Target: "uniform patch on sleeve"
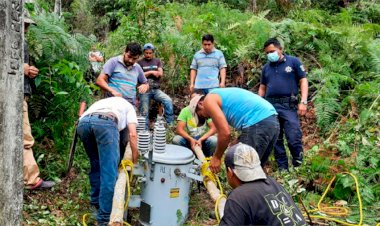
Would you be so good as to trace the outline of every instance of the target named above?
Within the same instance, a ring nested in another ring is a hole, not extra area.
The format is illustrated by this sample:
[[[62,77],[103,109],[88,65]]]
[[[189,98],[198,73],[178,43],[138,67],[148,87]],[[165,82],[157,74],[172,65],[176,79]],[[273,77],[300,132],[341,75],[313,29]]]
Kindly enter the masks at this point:
[[[305,69],[303,65],[300,65],[300,69],[303,71],[305,71]]]

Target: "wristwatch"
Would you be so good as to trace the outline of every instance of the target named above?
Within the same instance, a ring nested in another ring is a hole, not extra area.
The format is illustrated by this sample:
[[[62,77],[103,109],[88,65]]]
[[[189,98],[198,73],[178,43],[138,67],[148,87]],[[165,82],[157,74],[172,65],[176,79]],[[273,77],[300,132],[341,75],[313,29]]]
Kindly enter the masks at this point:
[[[306,105],[308,104],[308,101],[306,100],[301,100],[301,102],[299,103]]]

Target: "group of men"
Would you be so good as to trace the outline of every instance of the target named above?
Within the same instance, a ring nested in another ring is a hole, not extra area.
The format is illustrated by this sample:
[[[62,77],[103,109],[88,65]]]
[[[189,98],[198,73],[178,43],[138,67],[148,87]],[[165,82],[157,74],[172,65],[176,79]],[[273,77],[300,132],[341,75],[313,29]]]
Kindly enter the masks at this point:
[[[279,169],[285,170],[289,167],[283,140],[284,133],[292,156],[293,167],[299,166],[302,161],[302,149],[301,132],[297,114],[305,115],[307,102],[307,83],[305,70],[297,58],[283,54],[281,44],[275,39],[270,39],[263,45],[269,61],[264,67],[258,95],[240,88],[225,88],[226,72],[227,65],[223,53],[215,48],[213,36],[209,34],[202,37],[202,49],[195,54],[190,67],[190,89],[193,93],[189,106],[185,107],[178,116],[177,133],[172,142],[193,149],[198,145],[204,150],[206,156],[212,156],[209,169],[216,174],[220,171],[221,160],[231,140],[231,127],[241,132],[236,145],[231,146],[226,154],[225,161],[227,169],[227,178],[234,190],[227,200],[225,213],[221,225],[261,224],[272,225],[286,225],[290,222],[297,225],[305,224],[303,217],[287,192],[274,180],[266,176],[262,168],[274,147]],[[154,57],[155,47],[149,42],[142,47],[136,43],[129,43],[123,54],[109,59],[104,65],[95,83],[105,92],[106,99],[101,99],[89,107],[80,118],[77,130],[79,136],[83,143],[91,165],[89,176],[91,188],[91,204],[97,211],[97,225],[108,225],[112,204],[112,199],[117,176],[117,169],[126,146],[130,142],[134,164],[138,159],[136,126],[137,122],[136,105],[138,96],[140,100],[140,113],[148,118],[150,102],[151,98],[164,105],[164,116],[168,124],[174,124],[172,99],[160,89],[160,82],[163,75],[163,66],[161,61]],[[24,167],[25,184],[30,188],[51,187],[54,183],[37,178],[33,183],[26,179],[31,171]],[[25,80],[34,78],[39,70],[25,63]],[[30,139],[30,126],[24,129],[24,151],[31,148]],[[24,124],[28,124],[27,110],[24,109]],[[301,102],[297,99],[299,86],[301,91]],[[26,86],[25,91],[25,100],[29,94]],[[139,60],[141,53],[144,57]]]

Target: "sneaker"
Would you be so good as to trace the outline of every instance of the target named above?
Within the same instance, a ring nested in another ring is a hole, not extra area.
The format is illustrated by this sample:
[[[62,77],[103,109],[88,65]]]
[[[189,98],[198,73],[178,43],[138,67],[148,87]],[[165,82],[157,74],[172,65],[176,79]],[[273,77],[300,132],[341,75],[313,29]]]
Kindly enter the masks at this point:
[[[89,208],[91,212],[91,216],[96,219],[96,215],[97,217],[99,207],[98,207],[94,205],[90,205],[90,208]]]
[[[56,183],[53,181],[45,181],[43,180],[40,187],[38,188],[41,189],[49,189],[53,187],[53,185],[54,187]]]
[[[41,179],[34,185],[32,186],[27,186],[26,189],[31,190],[48,189],[52,188],[56,183],[52,181],[45,181]]]

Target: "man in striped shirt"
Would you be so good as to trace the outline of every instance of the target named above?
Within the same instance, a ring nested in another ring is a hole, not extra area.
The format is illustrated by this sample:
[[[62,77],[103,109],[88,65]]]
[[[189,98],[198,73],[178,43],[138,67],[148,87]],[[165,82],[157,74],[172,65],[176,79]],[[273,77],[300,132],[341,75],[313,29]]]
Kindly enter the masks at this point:
[[[211,34],[207,34],[202,37],[202,49],[195,54],[190,67],[191,70],[190,75],[190,91],[193,92],[196,90],[200,91],[205,95],[211,90],[218,87],[223,88],[225,87],[226,69],[227,65],[224,56],[222,52],[214,47],[214,38]],[[220,76],[220,82],[219,79],[219,74]]]
[[[136,63],[139,57],[142,53],[141,46],[136,43],[129,43],[126,48],[124,54],[114,57],[108,60],[105,64],[102,71],[97,80],[96,84],[106,92],[106,97],[117,96],[122,97],[133,105],[137,104],[136,103],[136,87],[138,83],[142,84],[137,88],[140,93],[145,93],[149,88],[148,82],[140,65]]]

